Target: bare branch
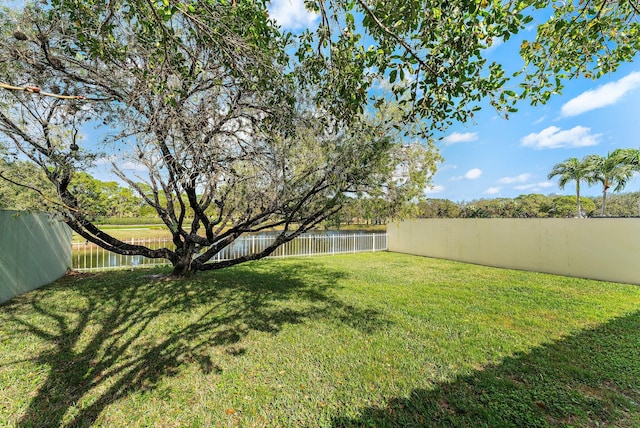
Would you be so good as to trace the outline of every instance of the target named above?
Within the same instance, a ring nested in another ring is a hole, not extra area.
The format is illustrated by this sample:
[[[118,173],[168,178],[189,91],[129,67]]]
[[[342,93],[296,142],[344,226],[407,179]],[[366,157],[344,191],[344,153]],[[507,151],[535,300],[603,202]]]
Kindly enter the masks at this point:
[[[74,96],[72,95],[64,95],[58,94],[42,91],[39,87],[33,86],[15,86],[0,82],[0,88],[11,90],[22,91],[43,96],[47,96],[56,98],[60,99],[75,100],[100,101],[107,101],[111,98],[97,98],[87,97],[79,95]]]

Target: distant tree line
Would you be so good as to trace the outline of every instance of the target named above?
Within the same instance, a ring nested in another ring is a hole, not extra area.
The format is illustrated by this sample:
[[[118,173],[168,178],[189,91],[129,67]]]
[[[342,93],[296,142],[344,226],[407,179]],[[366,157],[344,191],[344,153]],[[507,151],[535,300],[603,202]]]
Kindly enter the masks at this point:
[[[355,198],[345,206],[343,210],[325,222],[325,226],[337,227],[341,224],[356,224],[381,225],[404,218],[531,218],[569,218],[576,217],[576,200],[574,196],[562,195],[524,194],[513,198],[486,198],[469,201],[457,202],[445,199],[428,198],[419,202],[407,204],[399,208],[392,202],[384,198]],[[638,203],[640,192],[610,194],[606,201],[606,215],[613,217],[638,217]],[[603,202],[601,197],[582,197],[582,212],[585,217],[601,217]]]
[[[569,218],[576,217],[576,198],[572,196],[532,194],[527,194],[512,198],[500,198],[482,199],[458,203],[445,199],[428,199],[417,206],[417,217],[422,218]],[[638,217],[637,201],[640,196],[640,192],[613,194],[607,199],[607,215],[615,217]],[[602,199],[598,197],[582,197],[582,212],[587,217],[599,217],[602,209]]]
[[[371,198],[355,199],[327,224],[336,228],[341,224],[367,224],[371,225],[384,224],[405,217],[422,218],[576,218],[576,197],[563,195],[524,194],[513,198],[486,198],[469,201],[457,202],[446,199],[429,198],[409,205],[399,214],[393,211],[392,207],[382,198]],[[607,198],[606,212],[609,217],[637,217],[640,192],[612,194]],[[584,217],[600,217],[602,210],[602,197],[581,197],[581,207]]]
[[[532,194],[524,194],[513,198],[486,198],[469,201],[457,202],[446,199],[429,198],[399,207],[397,200],[383,197],[355,197],[345,205],[344,209],[324,222],[325,227],[338,227],[342,224],[357,224],[380,225],[402,218],[412,217],[425,218],[565,218],[576,217],[576,196]],[[87,173],[78,173],[79,177],[74,184],[82,207],[96,220],[123,219],[150,218],[156,216],[152,209],[133,193],[130,188],[113,181],[106,182],[98,180]],[[604,211],[608,217],[637,217],[640,192],[614,194],[603,197],[581,197],[581,211],[583,216],[590,217],[602,216]],[[0,209],[31,210],[47,210],[55,199],[55,189],[48,189],[51,200],[46,193],[38,192],[22,185],[15,185],[5,180],[0,180]],[[1,166],[5,169],[10,168],[29,178],[34,188],[46,188],[46,178],[30,163],[17,161],[10,164],[0,158]]]
[[[78,203],[91,219],[148,217],[156,215],[154,211],[143,202],[142,198],[134,195],[130,188],[113,181],[104,182],[97,179],[85,172],[78,172],[72,186],[78,197]],[[12,177],[24,177],[19,185],[7,180],[0,180],[0,209],[7,209],[33,211],[55,211],[56,199],[56,192],[52,185],[46,178],[43,172],[32,163],[23,161],[10,162],[0,157],[0,171],[10,171]]]
[[[558,177],[558,185],[562,189],[570,182],[575,183],[576,196],[528,194],[512,198],[496,198],[480,199],[467,202],[455,202],[445,199],[428,199],[408,204],[399,210],[392,202],[380,197],[354,198],[345,208],[330,219],[333,225],[357,223],[366,224],[383,224],[405,217],[432,218],[557,218],[614,216],[615,217],[636,217],[640,215],[640,192],[610,195],[610,192],[619,192],[623,190],[634,175],[640,172],[640,150],[631,148],[613,150],[605,156],[594,154],[588,155],[581,159],[569,158],[553,166],[548,176],[549,180]],[[582,184],[602,186],[602,197],[583,197],[580,192]]]

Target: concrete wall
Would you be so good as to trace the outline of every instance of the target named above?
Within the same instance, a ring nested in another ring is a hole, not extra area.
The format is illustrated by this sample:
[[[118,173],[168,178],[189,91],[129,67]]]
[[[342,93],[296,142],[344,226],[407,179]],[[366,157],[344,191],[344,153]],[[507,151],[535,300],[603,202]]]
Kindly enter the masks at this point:
[[[405,253],[460,261],[484,265],[518,269],[618,282],[640,284],[640,218],[593,218],[589,219],[427,219],[411,220],[388,225],[388,251]]]
[[[54,220],[46,214],[11,211],[0,211],[0,304],[13,297],[51,282],[62,276],[71,266],[71,243],[72,235],[71,231],[64,223]]]

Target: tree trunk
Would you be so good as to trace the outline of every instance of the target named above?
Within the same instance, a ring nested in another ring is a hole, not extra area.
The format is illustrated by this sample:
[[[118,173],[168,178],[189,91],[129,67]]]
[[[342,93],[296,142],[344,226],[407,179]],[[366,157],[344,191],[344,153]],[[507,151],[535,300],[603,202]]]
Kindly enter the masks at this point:
[[[174,262],[173,269],[171,276],[173,278],[182,278],[186,276],[190,276],[192,272],[192,265],[194,257],[193,245],[185,245],[181,251],[176,251],[178,258],[176,262]]]
[[[604,217],[606,212],[606,198],[607,192],[605,189],[603,192],[602,203],[601,216]]]
[[[582,218],[582,213],[580,197],[580,189],[579,182],[576,183],[577,202],[578,218]]]

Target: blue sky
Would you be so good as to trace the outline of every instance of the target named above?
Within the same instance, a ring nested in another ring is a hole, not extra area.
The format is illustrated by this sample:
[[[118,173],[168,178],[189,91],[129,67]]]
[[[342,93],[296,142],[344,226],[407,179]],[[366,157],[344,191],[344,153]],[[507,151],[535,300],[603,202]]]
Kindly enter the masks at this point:
[[[582,157],[589,154],[605,155],[616,148],[640,148],[640,61],[621,65],[616,72],[595,81],[584,79],[567,81],[563,94],[554,96],[545,106],[530,107],[525,101],[518,105],[519,112],[510,114],[509,120],[499,117],[489,105],[477,114],[474,123],[454,124],[437,144],[445,160],[439,167],[430,188],[425,190],[428,197],[450,199],[454,201],[469,201],[482,198],[511,197],[529,193],[574,195],[573,182],[563,190],[558,188],[557,180],[547,181],[547,175],[553,165],[570,157]],[[317,25],[318,17],[306,10],[302,0],[272,0],[269,14],[285,28],[294,31]],[[494,43],[489,53],[489,59],[502,63],[508,70],[515,71],[523,66],[517,51],[524,37],[530,40],[535,37],[533,24],[529,30],[505,43]],[[108,159],[103,159],[92,172],[99,180],[114,180]],[[143,173],[141,166],[130,161],[119,166],[133,173]],[[601,195],[601,189],[597,186],[589,187],[584,186],[581,193],[591,196]],[[86,141],[95,140],[102,130],[84,129]],[[640,191],[640,177],[636,177],[627,186],[625,191]],[[8,6],[20,5],[22,0],[5,0]]]
[[[429,197],[465,201],[483,198],[512,197],[529,193],[558,194],[574,194],[572,183],[562,190],[557,187],[557,180],[547,181],[547,176],[553,165],[570,157],[582,157],[589,154],[605,155],[616,148],[640,148],[640,63],[636,62],[622,65],[617,71],[598,80],[579,79],[568,81],[562,94],[554,96],[546,105],[533,107],[524,102],[518,104],[519,112],[510,114],[509,120],[499,117],[490,106],[477,113],[475,123],[454,124],[437,144],[444,159],[433,180],[433,187],[425,191]],[[270,13],[285,29],[296,30],[316,25],[317,17],[304,10],[303,0],[277,0],[272,2]],[[533,25],[529,30],[505,43],[495,43],[488,55],[490,59],[501,63],[509,70],[519,70],[523,64],[517,52],[523,38],[533,39],[535,35]],[[583,194],[591,196],[601,195],[599,186],[584,187]],[[625,191],[640,191],[640,178],[636,177],[627,186]]]
[[[547,105],[534,107],[522,102],[517,113],[511,114],[508,120],[501,118],[490,109],[485,109],[479,114],[475,124],[455,125],[439,144],[444,161],[434,179],[434,188],[428,192],[430,197],[446,198],[458,201],[489,197],[511,197],[527,193],[549,193],[574,194],[573,186],[567,186],[564,191],[558,188],[556,180],[548,181],[546,177],[553,165],[570,157],[582,157],[588,154],[604,155],[619,147],[640,147],[640,118],[638,107],[640,92],[640,63],[626,64],[615,73],[597,81],[579,80],[568,82],[562,95],[554,96]],[[640,180],[636,178],[627,186],[626,191],[640,191]],[[596,186],[582,190],[585,195],[600,195],[600,188]],[[495,54],[500,55],[499,50],[511,48],[506,44],[497,48]]]

